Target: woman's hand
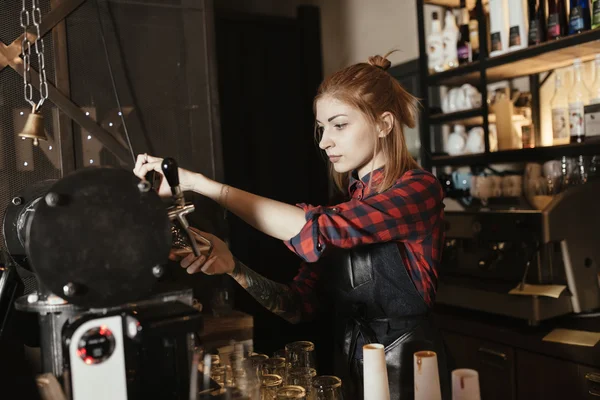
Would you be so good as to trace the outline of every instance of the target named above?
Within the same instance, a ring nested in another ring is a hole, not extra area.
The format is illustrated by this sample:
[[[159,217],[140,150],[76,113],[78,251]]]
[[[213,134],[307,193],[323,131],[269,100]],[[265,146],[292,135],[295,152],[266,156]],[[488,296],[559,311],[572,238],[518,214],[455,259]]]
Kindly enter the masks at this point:
[[[194,228],[190,228],[194,236],[201,235],[213,243],[213,249],[208,261],[205,254],[198,257],[191,253],[183,258],[180,262],[181,267],[186,269],[189,274],[197,273],[199,270],[208,275],[223,274],[229,274],[233,272],[235,265],[234,258],[227,245],[219,238],[211,234],[200,231]],[[182,254],[172,252],[170,258],[174,259]],[[205,246],[203,241],[196,238],[198,245]]]
[[[139,154],[137,157],[135,166],[133,170],[134,174],[141,179],[145,179],[146,174],[151,171],[157,171],[161,176],[161,183],[158,192],[159,196],[164,197],[171,196],[170,186],[164,176],[161,165],[164,158],[159,158],[147,155],[148,154]],[[183,191],[189,190],[193,190],[195,185],[194,181],[199,177],[202,177],[202,175],[186,170],[182,168],[178,168],[178,170],[180,185]]]

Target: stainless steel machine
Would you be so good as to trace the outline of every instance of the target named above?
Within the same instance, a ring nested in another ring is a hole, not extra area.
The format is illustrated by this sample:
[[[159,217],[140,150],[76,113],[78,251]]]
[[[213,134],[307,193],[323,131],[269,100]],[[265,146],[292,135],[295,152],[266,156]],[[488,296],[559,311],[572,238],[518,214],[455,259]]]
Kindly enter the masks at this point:
[[[193,206],[185,203],[178,181],[176,161],[165,158],[162,168],[172,188],[173,198],[170,205],[160,199],[147,180],[140,180],[129,171],[111,168],[88,168],[77,171],[59,180],[41,182],[16,195],[7,209],[3,221],[3,231],[10,258],[2,272],[0,295],[5,315],[13,303],[17,310],[38,314],[42,359],[42,372],[51,373],[61,382],[68,398],[75,400],[109,399],[114,400],[149,399],[190,399],[190,393],[197,390],[197,369],[192,362],[198,332],[202,330],[203,319],[199,311],[193,307],[191,290],[156,294],[154,289],[163,272],[172,243],[173,234],[171,221],[178,221],[181,242],[190,234],[185,216],[194,210]],[[6,283],[15,265],[35,272],[38,289],[15,300],[15,285]],[[195,253],[200,254],[195,239],[187,241]],[[212,244],[207,240],[205,248],[210,252]]]
[[[510,209],[500,210],[450,211],[446,212],[446,238],[437,297],[438,303],[525,319],[533,326],[543,320],[570,313],[586,313],[600,308],[600,213],[598,207],[600,195],[600,181],[591,181],[585,184],[573,187],[555,196],[543,210]],[[556,298],[540,295],[508,294],[511,290],[526,285],[563,285],[567,288]]]

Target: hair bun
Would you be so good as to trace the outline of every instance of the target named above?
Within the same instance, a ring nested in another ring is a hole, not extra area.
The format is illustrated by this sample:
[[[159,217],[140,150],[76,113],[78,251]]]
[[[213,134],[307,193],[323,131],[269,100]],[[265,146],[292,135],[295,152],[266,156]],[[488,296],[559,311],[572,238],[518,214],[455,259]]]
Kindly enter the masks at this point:
[[[386,58],[379,55],[375,55],[377,56],[373,56],[369,57],[368,62],[371,65],[381,69],[385,71],[389,69],[391,65],[391,62]]]

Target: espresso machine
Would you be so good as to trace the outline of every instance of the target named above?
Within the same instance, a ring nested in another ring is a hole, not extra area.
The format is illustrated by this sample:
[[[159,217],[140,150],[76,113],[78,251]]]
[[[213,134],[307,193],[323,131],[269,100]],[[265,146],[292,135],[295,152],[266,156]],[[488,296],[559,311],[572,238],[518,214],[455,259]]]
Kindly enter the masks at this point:
[[[566,314],[591,312],[600,308],[600,240],[597,232],[600,227],[600,214],[597,207],[600,196],[600,181],[592,180],[585,184],[576,186],[558,194],[541,210],[518,208],[454,211],[447,211],[445,217],[445,243],[441,266],[437,299],[437,303],[513,317],[526,320],[530,325],[537,325],[541,321]],[[557,298],[544,295],[543,290],[557,288],[566,287]],[[538,294],[522,294],[518,292],[526,287],[542,291]]]
[[[196,389],[197,370],[191,362],[203,324],[201,312],[192,307],[192,290],[158,293],[155,289],[157,282],[163,274],[173,240],[174,231],[191,246],[196,255],[201,254],[192,236],[185,216],[194,210],[194,206],[185,202],[179,184],[175,159],[165,159],[161,165],[174,195],[169,204],[161,200],[148,181],[139,179],[129,171],[113,168],[96,167],[79,170],[58,180],[40,182],[15,195],[3,218],[3,234],[10,259],[2,276],[8,276],[11,265],[34,272],[38,289],[13,300],[14,307],[22,312],[37,314],[39,323],[42,372],[51,374],[61,383],[67,397],[74,400],[112,399],[121,400],[158,398],[163,399],[190,399],[190,389]],[[6,286],[11,291],[2,298],[14,299],[14,285]],[[210,252],[211,244],[207,239],[205,248]]]

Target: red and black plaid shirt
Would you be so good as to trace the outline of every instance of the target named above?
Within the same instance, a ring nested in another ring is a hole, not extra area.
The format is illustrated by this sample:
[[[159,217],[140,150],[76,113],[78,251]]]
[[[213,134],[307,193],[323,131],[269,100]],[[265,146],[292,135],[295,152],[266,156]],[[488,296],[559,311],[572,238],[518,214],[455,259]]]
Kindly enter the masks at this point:
[[[384,192],[378,193],[368,184],[370,179],[372,187],[383,178],[383,169],[374,170],[372,179],[368,174],[362,181],[352,178],[349,183],[350,201],[330,207],[299,204],[306,214],[306,224],[299,234],[284,243],[294,252],[305,260],[290,288],[301,296],[303,303],[303,316],[308,317],[314,313],[318,304],[315,291],[323,266],[317,262],[329,246],[346,249],[369,244],[393,241],[397,242],[405,266],[415,286],[427,304],[432,307],[435,297],[438,274],[437,269],[440,261],[444,237],[443,226],[444,209],[442,188],[435,176],[424,170],[416,169],[408,171],[400,177],[392,187]]]

